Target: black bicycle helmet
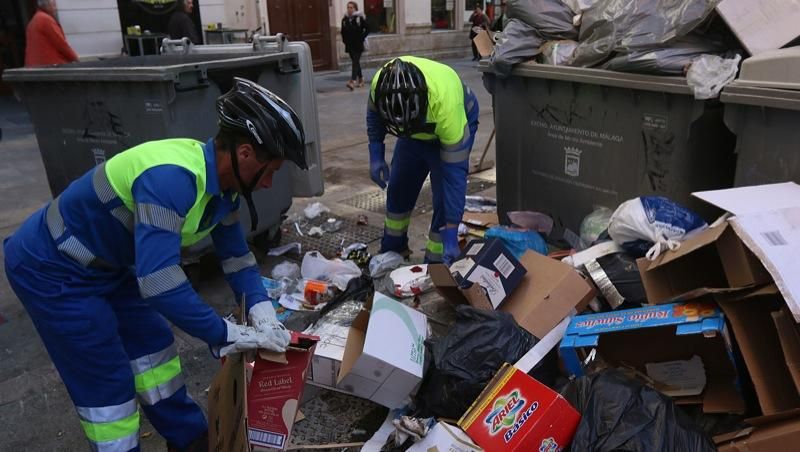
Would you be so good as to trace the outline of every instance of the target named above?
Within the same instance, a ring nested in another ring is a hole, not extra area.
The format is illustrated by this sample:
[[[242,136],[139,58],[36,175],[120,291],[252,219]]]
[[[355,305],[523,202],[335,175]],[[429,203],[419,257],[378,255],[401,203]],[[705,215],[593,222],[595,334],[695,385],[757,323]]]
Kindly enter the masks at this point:
[[[217,99],[218,122],[220,129],[233,132],[250,138],[259,154],[265,155],[267,160],[276,159],[290,160],[302,170],[308,169],[305,157],[305,141],[303,127],[297,115],[287,103],[270,91],[251,81],[241,78],[235,77],[232,89]],[[231,156],[232,168],[241,188],[241,194],[246,200],[251,215],[251,230],[255,231],[258,223],[258,216],[252,198],[252,192],[264,172],[266,167],[254,176],[253,180],[246,183],[241,179],[235,143],[227,143]]]
[[[376,86],[374,96],[374,104],[383,120],[388,132],[399,137],[407,137],[419,131],[424,124],[428,101],[428,91],[424,76],[418,67],[412,63],[396,58],[382,68]]]

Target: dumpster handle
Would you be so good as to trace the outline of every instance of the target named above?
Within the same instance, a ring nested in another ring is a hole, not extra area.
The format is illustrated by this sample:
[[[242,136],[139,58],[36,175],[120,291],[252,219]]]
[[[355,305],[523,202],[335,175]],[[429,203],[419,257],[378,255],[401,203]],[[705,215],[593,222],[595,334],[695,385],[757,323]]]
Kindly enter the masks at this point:
[[[275,44],[276,49],[278,53],[284,52],[284,47],[287,40],[283,33],[278,33],[273,36],[265,36],[258,34],[254,34],[252,39],[254,51],[268,51],[268,44]]]
[[[174,39],[164,38],[162,41],[161,54],[173,55],[177,54],[181,54],[185,55],[190,53],[191,48],[193,45],[189,39],[184,37],[180,39]]]

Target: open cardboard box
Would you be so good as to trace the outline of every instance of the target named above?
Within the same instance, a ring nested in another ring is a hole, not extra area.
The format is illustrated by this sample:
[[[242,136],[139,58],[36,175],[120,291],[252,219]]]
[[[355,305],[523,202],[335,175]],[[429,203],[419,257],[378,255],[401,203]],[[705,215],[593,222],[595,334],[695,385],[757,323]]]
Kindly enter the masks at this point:
[[[498,310],[510,313],[521,326],[538,338],[542,338],[574,310],[582,311],[595,295],[594,287],[589,283],[572,267],[564,263],[539,254],[533,251],[528,251],[520,258],[520,262],[528,271],[517,287],[500,306]],[[447,300],[455,304],[468,304],[479,309],[493,310],[492,305],[487,298],[483,289],[476,284],[467,289],[461,289],[451,274],[449,268],[443,264],[432,264],[427,268],[437,291]]]
[[[296,419],[308,369],[318,337],[292,332],[292,339],[286,353],[276,353],[260,350],[255,359],[251,376],[248,381],[248,365],[242,352],[227,356],[209,388],[209,449],[215,451],[245,452],[264,449],[281,450],[286,448]]]
[[[751,426],[736,431],[714,437],[714,441],[718,448],[718,452],[792,452],[796,451],[800,442],[800,410],[793,410],[779,414],[749,419],[744,421]]]
[[[699,356],[702,360],[706,376],[706,385],[700,397],[675,398],[676,403],[701,403],[705,413],[745,413],[745,403],[738,389],[738,380],[729,336],[724,317],[714,300],[707,297],[693,302],[660,305],[627,310],[577,316],[571,320],[560,346],[560,353],[567,369],[573,375],[580,376],[584,374],[583,360],[593,348],[602,361],[613,367],[631,367],[646,375],[646,364],[689,360],[694,356]]]
[[[652,262],[643,257],[637,261],[639,270],[648,300],[652,304],[668,303],[674,301],[693,299],[705,293],[717,293],[735,291],[771,282],[769,274],[759,260],[742,242],[729,224],[725,223],[710,228],[683,242],[676,251],[669,251],[662,254]]]
[[[740,294],[716,295],[715,297],[730,322],[734,337],[741,351],[744,362],[753,383],[760,407],[764,415],[772,415],[791,409],[800,408],[800,393],[794,377],[798,377],[797,363],[800,358],[800,339],[795,324],[783,310],[785,306],[780,293],[774,284]],[[776,316],[781,325],[776,327]]]
[[[422,380],[424,361],[424,344],[427,334],[427,319],[424,314],[400,303],[376,291],[370,307],[361,311],[353,322],[348,335],[347,342],[336,385],[341,390],[391,408],[398,408]]]
[[[769,50],[781,48],[800,36],[800,29],[797,25],[800,21],[800,9],[796,2],[784,0],[723,0],[716,6],[716,10],[751,55],[756,55]]]

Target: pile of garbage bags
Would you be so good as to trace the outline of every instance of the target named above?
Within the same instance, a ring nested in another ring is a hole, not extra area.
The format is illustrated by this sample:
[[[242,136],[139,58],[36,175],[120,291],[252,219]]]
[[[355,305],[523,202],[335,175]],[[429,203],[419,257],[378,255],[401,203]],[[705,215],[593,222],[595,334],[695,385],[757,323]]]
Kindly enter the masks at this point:
[[[497,76],[503,78],[509,75],[514,65],[537,58],[543,64],[601,68],[616,71],[668,75],[684,75],[698,61],[702,61],[691,84],[701,86],[700,94],[708,98],[718,95],[717,85],[723,85],[734,78],[740,62],[735,53],[729,50],[737,47],[729,31],[712,20],[714,9],[720,0],[508,0],[507,5],[506,22],[490,60],[490,67]]]

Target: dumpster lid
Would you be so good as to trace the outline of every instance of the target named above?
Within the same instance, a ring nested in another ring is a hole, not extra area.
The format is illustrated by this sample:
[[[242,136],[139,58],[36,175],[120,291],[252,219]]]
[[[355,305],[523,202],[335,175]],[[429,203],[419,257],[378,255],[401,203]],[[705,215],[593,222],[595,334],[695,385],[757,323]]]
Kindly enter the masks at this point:
[[[226,54],[150,55],[146,56],[114,58],[95,61],[88,61],[49,66],[20,68],[3,71],[2,80],[6,82],[43,82],[58,81],[81,82],[91,81],[126,82],[152,82],[177,80],[180,74],[192,71],[201,71],[259,65],[272,62],[276,63],[290,59],[296,59],[297,55],[292,52],[279,52],[281,53]]]
[[[737,86],[743,86],[795,90],[800,90],[800,79],[798,75],[800,71],[800,46],[770,51],[748,58],[743,62],[739,77],[734,83]]]
[[[516,76],[566,81],[623,88],[679,94],[693,95],[692,89],[687,85],[685,77],[650,75],[620,72],[602,69],[550,65],[533,62],[524,62],[514,66],[511,76]],[[479,65],[479,70],[482,72],[493,73],[488,63],[485,59]]]

